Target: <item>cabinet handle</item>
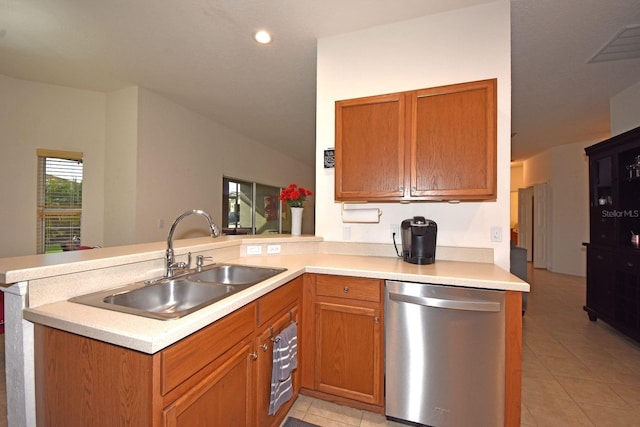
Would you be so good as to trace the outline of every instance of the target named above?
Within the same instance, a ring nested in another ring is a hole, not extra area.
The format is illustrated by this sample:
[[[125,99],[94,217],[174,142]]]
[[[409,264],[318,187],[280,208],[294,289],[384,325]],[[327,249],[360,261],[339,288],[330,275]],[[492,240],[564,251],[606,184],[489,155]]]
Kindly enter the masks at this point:
[[[343,288],[343,292],[346,293],[350,292],[349,291],[349,287],[348,286],[344,286]]]
[[[257,360],[258,356],[257,352],[252,352],[254,353],[250,353],[251,359],[253,360]]]
[[[266,352],[268,348],[268,344],[267,343],[263,343],[261,347],[264,352]]]
[[[380,318],[376,316],[375,318],[374,316],[374,322],[375,324],[379,324],[380,322]]]
[[[399,191],[402,192],[404,191],[404,187],[403,186],[399,186]]]
[[[628,267],[632,267],[635,265],[631,262],[627,262],[626,264]]]

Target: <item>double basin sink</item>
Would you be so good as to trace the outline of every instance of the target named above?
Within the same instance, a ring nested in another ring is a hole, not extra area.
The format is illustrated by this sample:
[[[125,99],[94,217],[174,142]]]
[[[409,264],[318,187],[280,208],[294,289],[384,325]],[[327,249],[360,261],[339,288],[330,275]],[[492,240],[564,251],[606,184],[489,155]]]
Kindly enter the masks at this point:
[[[285,271],[285,268],[275,268],[225,264],[214,264],[203,268],[185,273],[169,278],[160,278],[145,282],[140,282],[119,288],[97,292],[72,298],[69,301],[106,309],[158,319],[164,320],[180,318],[221,300]]]

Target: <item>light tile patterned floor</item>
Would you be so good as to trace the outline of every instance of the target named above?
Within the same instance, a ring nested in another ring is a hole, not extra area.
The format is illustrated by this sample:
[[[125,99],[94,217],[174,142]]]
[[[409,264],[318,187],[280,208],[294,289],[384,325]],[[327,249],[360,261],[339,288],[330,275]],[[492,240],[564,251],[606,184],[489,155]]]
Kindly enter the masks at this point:
[[[530,296],[530,307],[523,320],[523,389],[522,426],[640,426],[640,345],[614,330],[602,321],[590,322],[582,308],[585,300],[585,282],[584,278],[529,269],[533,290]]]
[[[527,312],[523,319],[523,381],[522,426],[554,427],[593,426],[640,427],[640,345],[620,334],[603,322],[590,322],[582,307],[585,301],[585,278],[529,269],[529,281],[532,285]],[[305,396],[300,396],[290,411],[291,416],[325,427],[344,427],[401,426],[385,420],[382,416],[325,402]]]

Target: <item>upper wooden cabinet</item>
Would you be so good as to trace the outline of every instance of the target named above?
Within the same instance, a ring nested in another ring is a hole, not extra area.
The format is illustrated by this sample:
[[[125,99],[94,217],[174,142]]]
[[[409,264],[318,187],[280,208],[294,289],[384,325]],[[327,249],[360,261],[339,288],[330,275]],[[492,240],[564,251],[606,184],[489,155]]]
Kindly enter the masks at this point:
[[[335,185],[335,200],[366,200],[377,199],[397,200],[404,196],[405,147],[406,129],[406,95],[399,93],[336,102]]]
[[[496,79],[486,80],[336,102],[335,181],[335,200],[342,201],[482,200],[496,199],[496,170],[497,126]]]

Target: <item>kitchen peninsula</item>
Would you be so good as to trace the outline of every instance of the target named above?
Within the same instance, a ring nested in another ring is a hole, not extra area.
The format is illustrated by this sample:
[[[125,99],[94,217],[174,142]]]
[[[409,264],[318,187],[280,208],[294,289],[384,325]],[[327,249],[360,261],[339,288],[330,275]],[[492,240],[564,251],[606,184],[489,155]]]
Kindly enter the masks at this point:
[[[0,281],[8,287],[7,351],[18,352],[20,363],[8,369],[8,383],[15,384],[15,376],[25,379],[22,403],[24,425],[35,425],[35,385],[29,381],[33,376],[33,327],[64,331],[81,338],[116,346],[139,355],[156,355],[216,324],[241,312],[294,282],[300,283],[302,299],[300,305],[303,338],[308,306],[307,277],[324,275],[374,279],[379,283],[386,279],[506,291],[506,391],[505,426],[519,418],[520,403],[521,339],[521,292],[529,292],[529,285],[494,264],[491,250],[468,248],[439,248],[440,259],[434,264],[420,266],[406,263],[394,256],[392,247],[386,245],[325,242],[320,237],[260,236],[224,236],[214,240],[207,238],[192,239],[175,242],[176,258],[186,258],[187,253],[212,257],[211,262],[217,262],[286,268],[287,270],[250,288],[180,319],[168,321],[155,320],[68,302],[69,298],[162,275],[164,264],[164,245],[155,243],[42,256],[20,257],[0,260]],[[314,382],[304,375],[310,371],[302,348],[301,370],[303,388]],[[247,255],[258,247],[263,255]],[[8,363],[15,358],[7,354]],[[60,385],[58,390],[64,393],[64,386]],[[350,404],[349,399],[337,400]],[[23,315],[25,320],[19,325]]]

